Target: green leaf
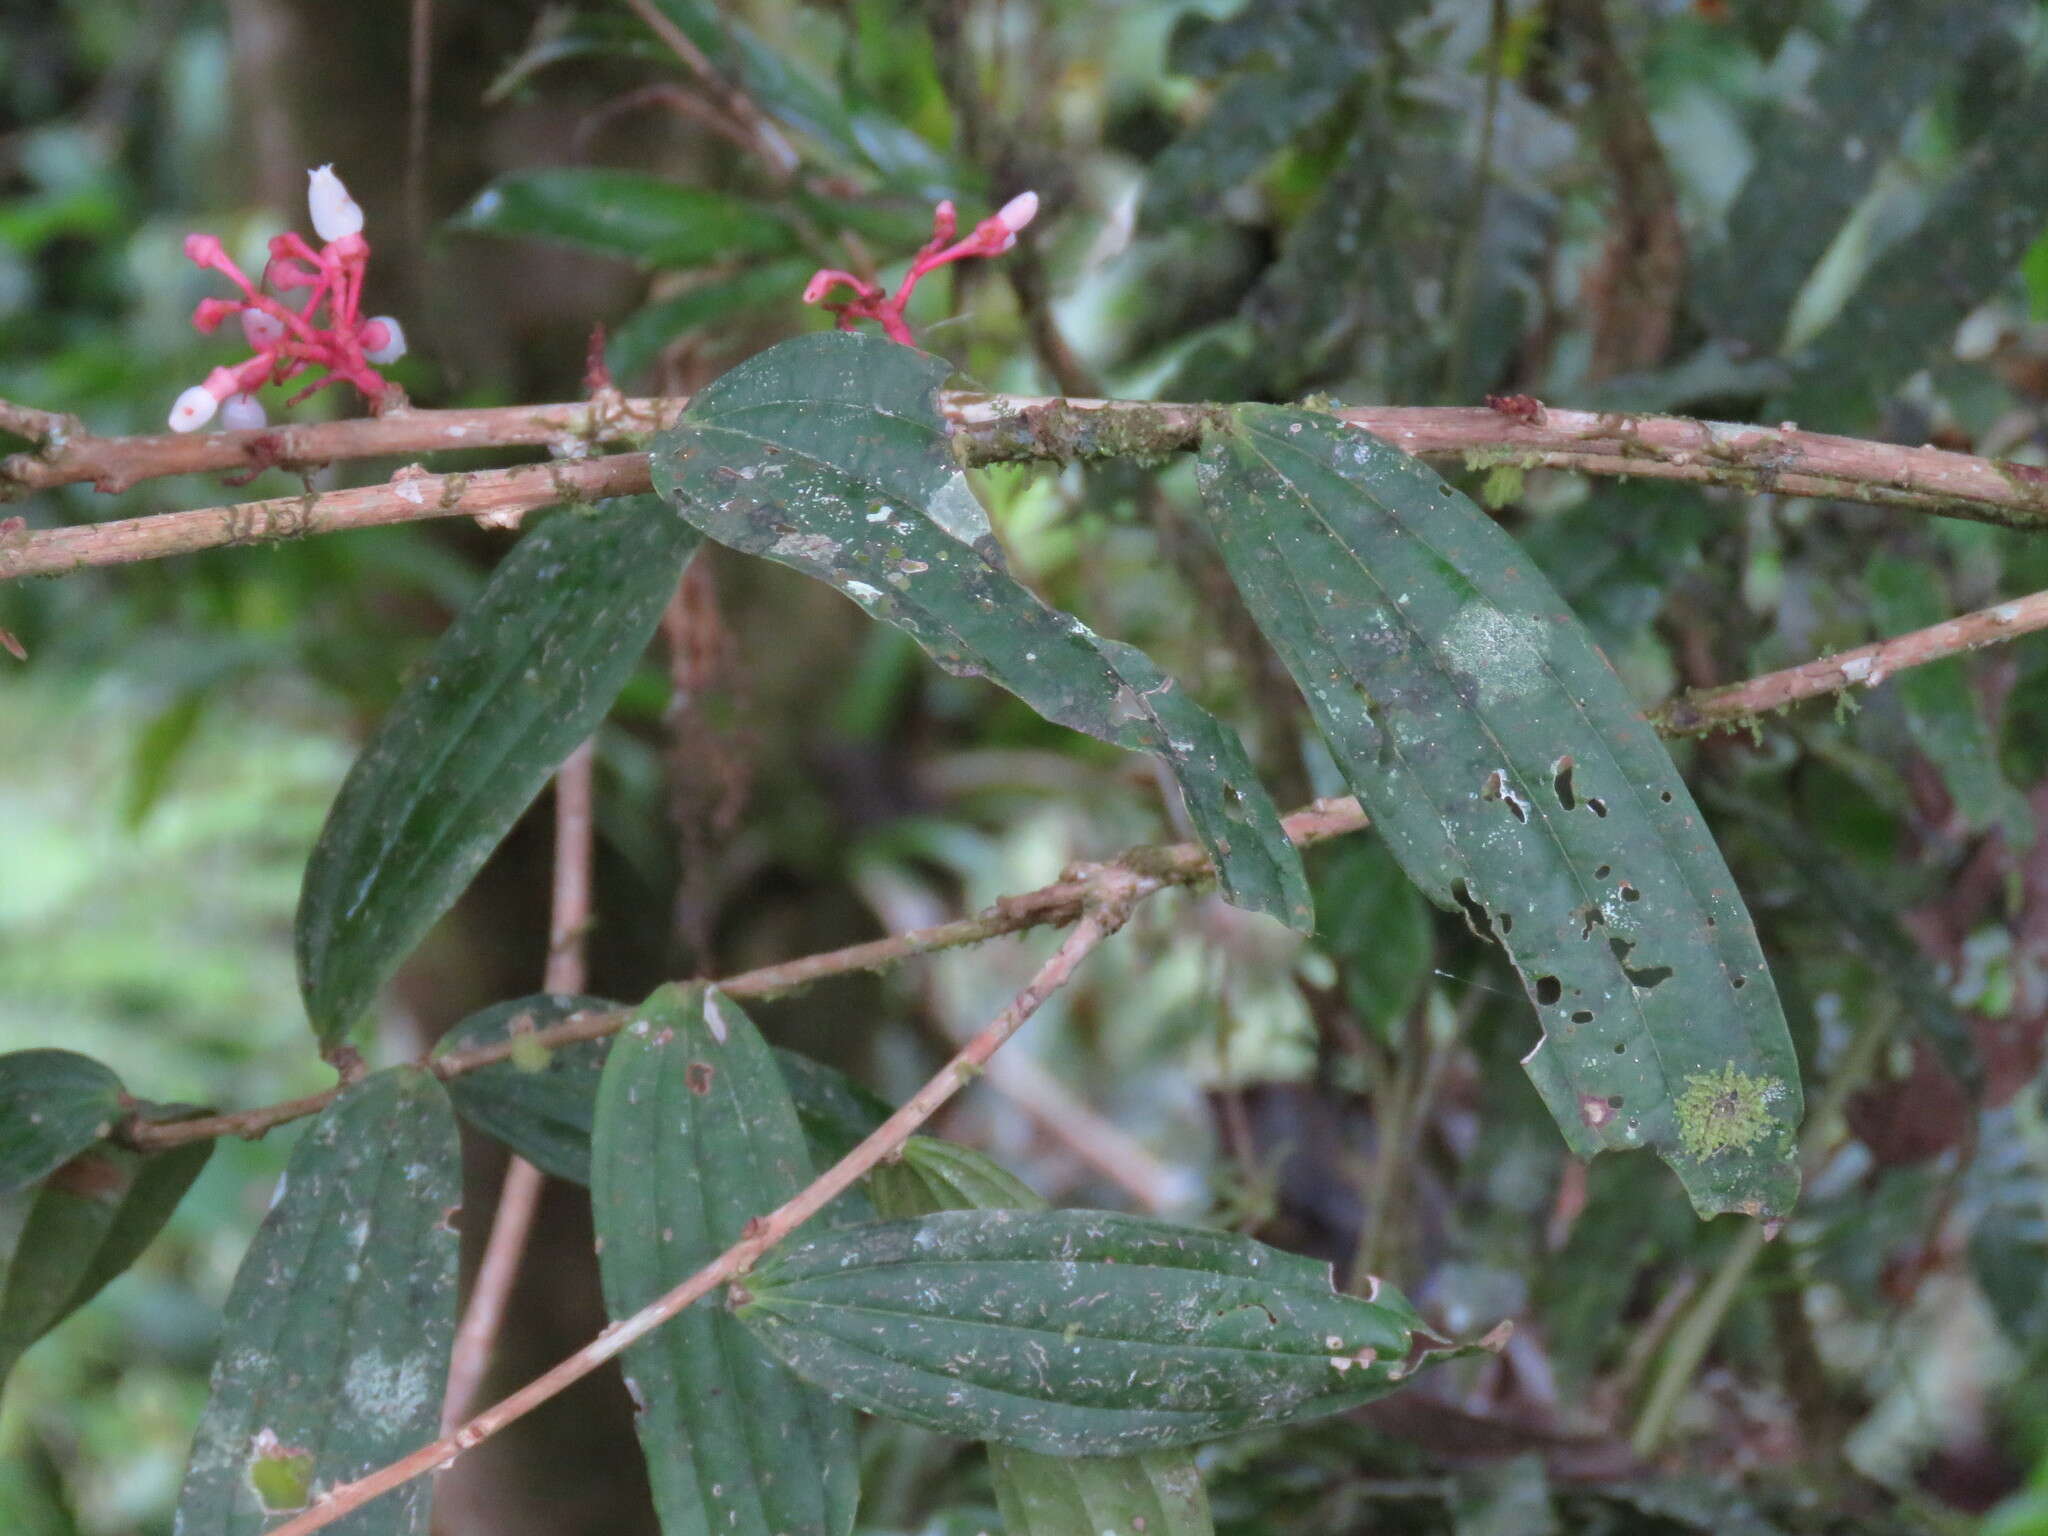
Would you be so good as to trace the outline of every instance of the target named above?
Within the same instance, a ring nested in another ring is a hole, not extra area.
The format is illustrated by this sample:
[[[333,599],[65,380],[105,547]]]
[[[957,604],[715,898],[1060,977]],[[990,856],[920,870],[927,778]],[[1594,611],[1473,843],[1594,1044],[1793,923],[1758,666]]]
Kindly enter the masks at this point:
[[[1956,5],[1950,0],[1887,0],[1866,8],[1846,41],[1829,51],[1805,88],[1788,94],[1756,131],[1760,153],[1727,215],[1724,239],[1700,264],[1695,278],[1696,298],[1718,333],[1761,351],[1777,349],[1795,301],[1843,223],[1890,158],[1907,123],[1996,19],[2002,7],[1995,4]],[[1867,332],[1872,315],[1859,312],[1856,324]]]
[[[1968,662],[1957,656],[1907,669],[1893,682],[1914,744],[1937,767],[1966,829],[1976,833],[2002,824],[2012,847],[2023,849],[2032,842],[2034,828],[2024,797],[2007,781],[1999,764],[1997,742],[1972,686]],[[1864,581],[1876,630],[1886,635],[1937,625],[1949,617],[1940,576],[1924,562],[1878,553],[1864,567]]]
[[[69,1160],[34,1187],[0,1196],[0,1382],[28,1347],[88,1301],[137,1259],[167,1220],[212,1153],[212,1141],[198,1141],[148,1156],[110,1142],[99,1142]]]
[[[653,363],[663,348],[681,334],[744,314],[755,314],[780,308],[795,309],[812,266],[802,261],[771,261],[729,276],[711,279],[643,307],[612,332],[606,350],[607,367],[622,380],[636,377]]]
[[[906,1219],[946,1209],[1006,1209],[1040,1211],[1048,1208],[1045,1200],[1010,1172],[973,1149],[933,1137],[909,1137],[897,1159],[880,1165],[868,1176],[877,1214],[885,1220]]]
[[[413,676],[346,777],[309,860],[297,912],[296,947],[301,993],[322,1048],[336,1044],[371,1003],[378,988],[464,888],[561,762],[601,721],[643,652],[698,537],[649,495],[619,499],[593,512],[574,509],[549,517],[512,549]]]
[[[2048,1076],[2042,1076],[2008,1104],[1981,1114],[1977,1150],[1964,1183],[1970,1267],[1999,1324],[2013,1344],[2029,1351],[2034,1359],[2048,1358],[2048,1114]]]
[[[592,1170],[593,1201],[606,1306],[614,1320],[629,1318],[743,1237],[749,1223],[797,1194],[812,1174],[797,1116],[770,1050],[737,1004],[701,987],[670,986],[650,997],[614,1044],[600,1088]],[[639,1411],[636,1422],[665,1536],[770,1536],[851,1531],[860,1486],[850,1413],[799,1381],[753,1342],[718,1297],[708,1297],[625,1352],[622,1367]]]
[[[0,1055],[0,1192],[14,1191],[42,1178],[109,1133],[124,1111],[124,1096],[120,1081],[110,1069],[86,1056],[59,1049],[39,1048]]]
[[[1238,70],[1196,125],[1164,151],[1150,168],[1140,217],[1155,230],[1213,213],[1224,195],[1257,173],[1277,152],[1331,112],[1377,56],[1369,7],[1332,0],[1300,0],[1287,4],[1255,0],[1227,22],[1185,22],[1172,51],[1177,72],[1212,74],[1230,66]]]
[[[1538,1008],[1546,1035],[1524,1065],[1576,1153],[1650,1146],[1677,1170],[1697,1210],[1782,1217],[1797,1195],[1794,1136],[1802,1108],[1796,1059],[1753,926],[1719,852],[1672,761],[1582,627],[1527,557],[1486,515],[1413,458],[1326,415],[1243,405],[1206,442],[1200,465],[1207,509],[1226,563],[1253,614],[1294,677],[1347,778],[1405,871],[1441,907],[1457,905],[1502,943]]]
[[[1214,1528],[1206,1493],[1193,1457],[1186,1452],[1158,1451],[1111,1458],[1053,1457],[1002,1445],[988,1447],[994,1489],[1007,1536],[1097,1536],[1106,1532],[1143,1532],[1147,1536],[1209,1536]]]
[[[993,1488],[1009,1536],[1096,1536],[1102,1532],[1143,1532],[1150,1536],[1208,1536],[1213,1529],[1201,1478],[1190,1451],[1156,1451],[1121,1457],[1050,1456],[993,1443],[988,1447]],[[978,1151],[936,1138],[912,1136],[896,1161],[877,1168],[869,1177],[878,1213],[888,1219],[915,1217],[949,1209],[1042,1211],[1046,1201],[1005,1169]]]
[[[1430,1336],[1406,1300],[1382,1285],[1371,1300],[1333,1293],[1327,1266],[1237,1236],[1102,1212],[943,1211],[922,1218],[838,1229],[774,1256],[748,1280],[738,1315],[771,1350],[807,1379],[858,1406],[950,1434],[992,1440],[1051,1455],[1114,1455],[1195,1443],[1256,1425],[1320,1416],[1383,1396],[1429,1361],[1457,1351]]]
[[[591,1139],[600,1081],[612,1043],[612,1036],[552,1048],[536,1043],[507,1059],[450,1079],[447,1086],[457,1111],[473,1125],[550,1174],[580,1184],[590,1184]],[[813,1163],[820,1167],[836,1161],[887,1118],[892,1106],[836,1070],[796,1052],[777,1049],[773,1053],[805,1134]],[[580,995],[539,994],[496,1004],[464,1019],[435,1046],[436,1058],[549,1028],[585,1011],[621,1012],[626,1004]],[[864,1200],[854,1202],[869,1217]]]
[[[455,1323],[460,1167],[455,1121],[439,1082],[415,1067],[378,1072],[349,1087],[314,1123],[292,1153],[280,1191],[237,1274],[226,1304],[223,1339],[177,1509],[177,1530],[214,1536],[259,1536],[282,1512],[304,1506],[318,1491],[359,1477],[431,1441],[436,1433]],[[427,1531],[432,1482],[423,1478],[367,1506],[341,1527],[352,1536],[422,1536]]]
[[[951,452],[936,396],[950,367],[940,359],[873,337],[826,331],[784,342],[724,375],[697,395],[677,426],[656,439],[654,485],[709,537],[832,583],[872,615],[905,629],[949,672],[990,678],[1050,720],[1127,748],[1155,753],[1174,772],[1198,834],[1218,865],[1224,891],[1234,903],[1306,929],[1312,915],[1305,875],[1239,739],[1135,648],[1097,637],[1082,622],[1047,606],[1007,573],[1000,546]]]
[[[1431,971],[1435,943],[1428,905],[1382,843],[1353,837],[1318,848],[1310,861],[1319,919],[1319,941],[1337,961],[1346,996],[1359,1016],[1384,1034],[1395,1029],[1413,1007]]]
[[[591,1137],[598,1087],[612,1040],[604,1038],[551,1048],[537,1043],[515,1049],[510,1058],[449,1079],[446,1085],[455,1109],[466,1120],[548,1174],[586,1186],[590,1181]],[[440,1039],[435,1048],[436,1058],[548,1029],[586,1011],[616,1012],[624,1005],[603,999],[571,994],[541,994],[498,1003],[469,1016]]]
[[[528,237],[581,247],[650,267],[685,267],[726,260],[786,255],[798,248],[797,236],[783,220],[756,204],[706,188],[682,185],[637,172],[597,168],[556,167],[512,173],[493,182],[452,222],[459,229],[502,236]]]
[[[1845,431],[1872,420],[1881,399],[1917,369],[1939,361],[1959,322],[2013,272],[2048,220],[2048,137],[2037,130],[2048,114],[2048,67],[2035,66],[2026,81],[2011,91],[1955,172],[1934,195],[1916,232],[1890,246],[1871,267],[1832,324],[1798,356],[1796,384],[1771,416],[1786,415],[1810,427]]]

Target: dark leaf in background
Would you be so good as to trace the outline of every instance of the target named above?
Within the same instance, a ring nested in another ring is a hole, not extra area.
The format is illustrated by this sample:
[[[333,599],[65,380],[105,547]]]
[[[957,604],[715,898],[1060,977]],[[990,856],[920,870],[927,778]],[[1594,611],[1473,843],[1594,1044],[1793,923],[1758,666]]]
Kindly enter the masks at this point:
[[[377,990],[462,891],[566,756],[598,726],[639,661],[698,537],[651,495],[556,513],[522,538],[414,674],[352,767],[309,859],[297,912],[296,945],[301,993],[323,1049],[337,1043],[370,1005]]]
[[[800,1192],[813,1174],[795,1111],[769,1048],[736,1003],[704,988],[671,986],[650,996],[614,1043],[600,1089],[592,1168],[592,1193],[606,1306],[613,1320],[627,1319],[742,1238],[749,1224]],[[628,1349],[622,1361],[658,1511],[669,1536],[775,1536],[796,1531],[827,1536],[851,1531],[860,1489],[851,1414],[793,1376],[750,1338],[719,1297],[713,1294]]]
[[[1384,1396],[1424,1364],[1462,1352],[1430,1336],[1408,1302],[1386,1286],[1370,1301],[1333,1292],[1327,1266],[1233,1235],[1101,1212],[942,1211],[922,1218],[838,1229],[776,1254],[750,1277],[739,1315],[757,1338],[804,1377],[855,1405],[946,1433],[997,1441],[1050,1455],[1113,1455],[1192,1444],[1256,1425],[1316,1417]]]
[[[1318,940],[1337,962],[1346,998],[1360,1017],[1384,1033],[1395,1030],[1416,1002],[1431,973],[1434,944],[1430,907],[1382,842],[1369,838],[1343,840],[1315,850],[1309,861],[1319,920]]]
[[[636,377],[653,364],[663,347],[680,336],[739,315],[773,313],[781,309],[794,309],[813,266],[801,261],[770,261],[732,275],[712,278],[673,295],[650,302],[611,332],[606,351],[607,366],[620,381]]]
[[[869,613],[907,630],[947,670],[996,682],[1057,723],[1130,749],[1154,753],[1174,773],[1199,836],[1219,866],[1223,889],[1233,902],[1305,930],[1313,914],[1301,864],[1235,733],[1206,712],[1139,650],[1097,636],[1080,621],[1050,608],[1008,574],[1000,548],[950,449],[937,393],[950,368],[940,359],[872,337],[826,332],[790,340],[750,359],[697,394],[677,426],[657,439],[654,483],[702,532],[732,547],[772,559],[838,587]]]
[[[470,1123],[548,1173],[581,1185],[590,1184],[590,1148],[600,1081],[614,1036],[552,1048],[536,1042],[507,1059],[449,1079],[448,1088],[457,1111]],[[835,1069],[797,1053],[777,1048],[772,1053],[793,1102],[815,1166],[834,1163],[888,1117],[892,1106]],[[540,994],[496,1004],[470,1016],[443,1037],[434,1054],[438,1057],[547,1029],[585,1011],[619,1012],[627,1005],[594,997]],[[865,1194],[856,1188],[835,1201],[827,1220],[871,1219]]]
[[[439,1082],[417,1068],[395,1067],[345,1088],[296,1145],[276,1198],[237,1274],[226,1304],[222,1343],[179,1500],[178,1536],[255,1536],[326,1489],[359,1477],[431,1441],[437,1430],[455,1324],[460,1168],[454,1116]],[[349,1536],[425,1536],[433,1484],[424,1478],[366,1506],[337,1527]]]
[[[39,1048],[0,1055],[0,1193],[19,1189],[45,1176],[110,1132],[125,1110],[121,1082],[110,1069],[88,1057],[66,1050]]]
[[[1949,0],[1879,0],[1865,7],[1845,41],[1825,53],[1810,80],[1756,125],[1754,164],[1727,216],[1722,242],[1696,266],[1695,299],[1717,333],[1760,351],[1777,351],[1794,303],[1845,220],[1895,151],[1905,126],[1966,53],[2009,8],[1995,3],[1958,5]]]
[[[1907,669],[1892,683],[1914,745],[1937,766],[1963,827],[1974,834],[2001,825],[2014,849],[2024,849],[2033,839],[2032,819],[2023,797],[2007,781],[1999,764],[1998,743],[1972,685],[1970,662],[1959,656]],[[1864,581],[1875,631],[1882,637],[1940,624],[1954,613],[1938,571],[1924,562],[1879,553],[1864,568]]]
[[[495,235],[533,238],[581,247],[648,267],[686,267],[740,258],[781,256],[796,250],[797,238],[788,224],[762,206],[723,192],[680,184],[637,172],[595,168],[555,167],[513,173],[486,187],[454,221],[454,228]]]
[[[1324,414],[1241,405],[1204,446],[1200,469],[1211,525],[1240,592],[1293,675],[1350,783],[1403,868],[1439,906],[1458,907],[1506,948],[1541,1016],[1545,1035],[1524,1065],[1575,1153],[1651,1146],[1678,1172],[1697,1210],[1783,1217],[1799,1188],[1793,1141],[1802,1106],[1797,1062],[1753,926],[1720,853],[1669,756],[1602,656],[1528,556],[1480,510],[1415,459]]]
[[[213,1144],[209,1139],[145,1155],[110,1142],[99,1142],[69,1160],[35,1186],[0,1195],[0,1383],[26,1349],[132,1265],[164,1225],[211,1155]]]
[[[1999,107],[1955,170],[1933,195],[1918,228],[1880,254],[1825,330],[1793,358],[1798,373],[1788,397],[1771,415],[1788,417],[1811,429],[1846,430],[1869,427],[1880,402],[1918,369],[1942,360],[1960,322],[2011,274],[2048,224],[2048,137],[2037,130],[2048,114],[2048,67],[2036,66]]]
[[[1170,64],[1176,72],[1206,76],[1231,75],[1197,124],[1160,155],[1149,168],[1140,219],[1154,229],[1214,214],[1221,197],[1256,174],[1299,134],[1333,112],[1349,87],[1378,57],[1369,6],[1338,0],[1256,0],[1227,21],[1185,18],[1173,41]]]

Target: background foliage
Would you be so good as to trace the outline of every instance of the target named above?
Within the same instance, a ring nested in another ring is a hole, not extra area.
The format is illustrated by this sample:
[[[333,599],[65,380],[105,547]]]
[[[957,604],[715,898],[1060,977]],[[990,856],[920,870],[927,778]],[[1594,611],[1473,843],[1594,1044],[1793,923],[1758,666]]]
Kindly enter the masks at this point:
[[[178,255],[190,228],[248,245],[297,220],[304,166],[334,159],[369,212],[376,308],[404,316],[416,349],[398,376],[423,404],[571,398],[595,321],[621,384],[684,393],[812,320],[795,301],[810,267],[907,253],[943,194],[972,216],[1030,185],[1048,210],[1016,253],[927,284],[911,314],[927,345],[991,388],[1186,399],[1459,402],[1521,390],[1560,404],[1676,409],[2048,460],[2048,180],[2042,7],[2033,3],[1288,3],[1241,11],[1152,3],[658,4],[758,106],[790,160],[706,127],[701,90],[632,9],[436,3],[424,152],[409,154],[407,16],[249,1],[147,7],[73,0],[11,12],[0,35],[0,396],[82,415],[98,431],[146,430],[219,352],[185,325],[205,282]],[[1156,1205],[1354,1269],[1381,1268],[1447,1333],[1518,1320],[1510,1351],[1309,1430],[1259,1431],[1200,1453],[1219,1530],[1967,1530],[2039,1530],[2048,1364],[2048,1142],[2041,1069],[2048,986],[2048,648],[2024,642],[1679,752],[1763,933],[1815,1114],[1801,1212],[1760,1257],[1735,1218],[1698,1224],[1666,1170],[1639,1156],[1574,1165],[1517,1064],[1536,1030],[1501,954],[1425,904],[1371,839],[1312,855],[1320,931],[1306,940],[1207,898],[1158,898],[943,1123],[1061,1205]],[[357,744],[499,555],[501,536],[436,524],[9,587],[0,616],[33,657],[0,681],[0,1050],[59,1044],[103,1058],[151,1098],[237,1107],[319,1087],[289,975],[290,918],[308,848]],[[649,652],[599,737],[602,850],[591,990],[621,997],[967,911],[1127,844],[1177,835],[1148,762],[1044,724],[1007,694],[930,668],[904,637],[787,570],[706,550],[681,646]],[[1468,479],[1568,598],[1644,704],[2048,585],[2041,538],[1865,507],[1472,467]],[[221,1148],[144,1260],[18,1365],[0,1407],[0,1524],[36,1533],[166,1530],[230,1281],[297,1133]],[[982,472],[1013,573],[1053,603],[1141,646],[1240,731],[1280,805],[1341,788],[1207,545],[1190,466]],[[608,1375],[550,1405],[442,1483],[448,1530],[652,1529],[625,1391]],[[957,953],[754,1009],[771,1039],[833,1059],[894,1100],[1023,983],[1049,939]],[[545,942],[546,837],[520,829],[386,994],[370,1055],[414,1056],[475,1008],[536,989]],[[578,1345],[603,1321],[584,1191],[553,1183],[493,1380],[507,1386]],[[863,1520],[877,1532],[992,1528],[998,1496],[977,1453],[879,1420],[862,1429]],[[24,508],[37,526],[226,499],[216,483],[167,480],[110,498],[76,487]],[[1718,1323],[1704,1366],[1676,1381],[1662,1455],[1632,1454],[1675,1324]],[[470,1263],[503,1154],[477,1138],[465,1146]],[[1119,1184],[1046,1125],[1112,1125]],[[241,495],[297,490],[274,472]]]

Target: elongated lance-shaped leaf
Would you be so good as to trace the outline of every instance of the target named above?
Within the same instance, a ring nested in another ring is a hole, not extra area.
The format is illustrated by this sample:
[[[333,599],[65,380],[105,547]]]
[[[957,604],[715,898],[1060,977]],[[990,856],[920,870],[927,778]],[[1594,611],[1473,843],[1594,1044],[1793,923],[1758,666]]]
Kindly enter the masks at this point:
[[[622,1320],[658,1298],[742,1237],[750,1221],[776,1208],[810,1182],[811,1168],[794,1107],[769,1048],[737,1004],[704,988],[670,986],[650,997],[612,1047],[600,1087],[592,1169],[592,1191],[604,1296],[611,1317]],[[772,1536],[850,1532],[860,1489],[850,1413],[794,1376],[755,1343],[715,1295],[706,1298],[625,1352],[623,1365],[656,1504],[666,1536]]]
[[[550,1174],[580,1184],[590,1184],[591,1141],[599,1084],[612,1042],[611,1036],[553,1048],[525,1038],[584,1012],[623,1012],[625,1004],[582,995],[540,994],[495,1004],[463,1020],[436,1045],[436,1057],[510,1039],[516,1043],[510,1058],[449,1079],[447,1088],[462,1118]],[[892,1106],[837,1070],[798,1053],[777,1048],[772,1053],[795,1106],[813,1165],[822,1167],[836,1161],[887,1118]],[[835,1201],[827,1220],[872,1219],[873,1209],[858,1187]]]
[[[530,237],[578,246],[632,261],[644,267],[687,267],[740,256],[774,257],[795,249],[796,237],[789,225],[764,207],[729,194],[628,170],[581,167],[551,167],[512,173],[484,189],[455,221],[457,228],[498,235]]]
[[[1652,1147],[1678,1172],[1697,1210],[1783,1217],[1798,1193],[1794,1138],[1802,1109],[1796,1057],[1752,923],[1721,855],[1669,756],[1581,625],[1528,558],[1488,517],[1414,458],[1322,414],[1244,405],[1209,435],[1199,466],[1205,502],[1225,560],[1251,611],[1291,672],[1346,776],[1409,877],[1442,907],[1457,905],[1502,943],[1539,1011],[1545,1035],[1524,1064],[1574,1152]]]
[[[988,1447],[992,1486],[1009,1536],[1096,1536],[1102,1532],[1136,1532],[1151,1536],[1208,1536],[1213,1529],[1206,1496],[1192,1453],[1182,1448],[1111,1457],[1049,1456],[992,1442]],[[885,1219],[911,1218],[947,1209],[1043,1211],[1047,1203],[1014,1175],[978,1151],[933,1137],[915,1136],[906,1143],[899,1159],[877,1168],[870,1178],[878,1213]]]
[[[937,395],[949,367],[940,359],[876,338],[828,331],[783,342],[732,370],[697,395],[676,427],[656,439],[653,482],[703,532],[724,544],[775,560],[838,587],[872,615],[903,628],[947,670],[996,682],[1057,723],[1124,747],[1156,754],[1174,773],[1194,824],[1233,902],[1306,930],[1313,914],[1302,865],[1236,734],[1202,709],[1138,649],[1098,637],[1078,620],[1048,607],[1007,572],[1000,547],[950,450]]]
[[[175,1536],[255,1536],[326,1489],[362,1476],[434,1438],[455,1326],[459,1152],[454,1118],[441,1084],[418,1068],[398,1066],[352,1084],[314,1123],[292,1153],[280,1190],[235,1278],[226,1304],[223,1337],[177,1509]],[[427,1530],[432,1483],[421,1479],[360,1509],[335,1528],[349,1536],[419,1536]]]
[[[202,1140],[149,1156],[111,1142],[99,1142],[78,1154],[33,1187],[0,1196],[0,1383],[24,1350],[84,1304],[133,1263],[159,1231],[208,1160],[214,1143]]]
[[[0,1055],[0,1192],[20,1189],[44,1177],[108,1133],[123,1112],[123,1089],[117,1076],[101,1063],[77,1053],[58,1049],[39,1048]]]
[[[1187,1445],[1258,1425],[1315,1417],[1377,1398],[1401,1384],[1422,1364],[1458,1350],[1431,1336],[1407,1301],[1383,1285],[1368,1299],[1334,1293],[1327,1266],[1237,1236],[1103,1212],[942,1211],[926,1217],[837,1229],[774,1256],[748,1279],[738,1314],[758,1338],[805,1378],[858,1406],[955,1435],[997,1441],[1049,1455],[1115,1455]]]
[[[454,901],[561,762],[601,722],[642,653],[698,537],[650,495],[554,514],[518,543],[410,680],[345,779],[309,860],[296,918],[299,985],[322,1048],[338,1043],[405,955]]]

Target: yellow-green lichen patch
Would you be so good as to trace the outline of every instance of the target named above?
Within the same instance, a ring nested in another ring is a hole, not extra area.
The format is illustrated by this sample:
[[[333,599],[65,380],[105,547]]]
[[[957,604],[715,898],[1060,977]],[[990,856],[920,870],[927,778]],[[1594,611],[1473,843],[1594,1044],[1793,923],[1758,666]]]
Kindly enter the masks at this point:
[[[1696,1159],[1706,1159],[1725,1152],[1747,1150],[1770,1134],[1777,1123],[1770,1106],[1785,1096],[1786,1086],[1778,1077],[1744,1074],[1731,1063],[1714,1072],[1689,1074],[1683,1091],[1674,1102],[1683,1150]]]

